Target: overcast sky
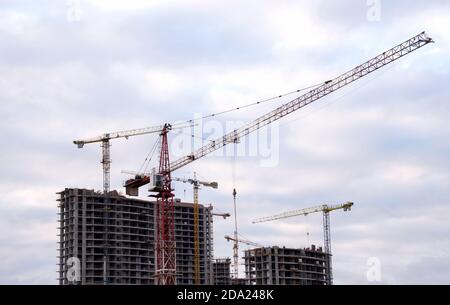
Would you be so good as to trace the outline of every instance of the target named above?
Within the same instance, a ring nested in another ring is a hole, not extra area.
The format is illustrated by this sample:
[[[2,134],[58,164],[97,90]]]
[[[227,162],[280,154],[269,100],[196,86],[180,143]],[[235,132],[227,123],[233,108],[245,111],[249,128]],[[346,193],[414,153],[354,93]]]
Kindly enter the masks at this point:
[[[381,284],[450,284],[450,132],[449,124],[450,6],[449,1],[379,1],[354,0],[332,1],[148,1],[127,0],[35,1],[2,0],[0,4],[0,130],[3,138],[0,150],[0,283],[56,284],[57,261],[57,192],[67,187],[102,189],[100,147],[91,144],[81,150],[72,144],[73,140],[106,132],[186,120],[250,103],[326,81],[425,30],[436,42],[286,118],[272,128],[250,138],[257,153],[247,152],[236,160],[228,154],[208,157],[179,170],[175,175],[188,177],[196,170],[203,179],[219,181],[219,190],[202,189],[199,201],[214,204],[217,211],[232,212],[232,188],[237,187],[240,234],[251,240],[266,245],[303,247],[310,243],[323,245],[322,216],[318,214],[256,225],[250,223],[254,218],[312,206],[352,201],[356,204],[351,212],[336,211],[331,214],[331,226],[335,284],[370,284],[367,274],[371,262],[380,262]],[[112,148],[112,188],[120,190],[125,177],[120,170],[138,170],[157,139],[155,135],[114,141]],[[203,122],[203,138],[219,135],[228,126],[243,124],[295,97],[295,95]],[[232,220],[215,219],[215,250],[218,257],[232,256],[232,247],[222,237],[233,232]],[[188,148],[181,142],[191,138],[185,134],[171,136],[173,160]],[[175,184],[177,197],[191,201],[190,185]],[[193,145],[197,147],[208,140],[197,140]]]

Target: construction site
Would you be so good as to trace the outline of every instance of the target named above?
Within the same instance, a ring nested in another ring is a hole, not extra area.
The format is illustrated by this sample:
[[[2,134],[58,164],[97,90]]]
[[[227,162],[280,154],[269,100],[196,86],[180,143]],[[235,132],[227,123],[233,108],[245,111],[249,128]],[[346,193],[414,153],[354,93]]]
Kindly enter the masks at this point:
[[[154,283],[155,259],[154,242],[156,238],[155,202],[128,198],[115,191],[110,192],[106,197],[102,192],[83,189],[66,189],[59,193],[60,241],[60,259],[59,280],[60,284],[68,284],[65,275],[65,262],[71,257],[79,257],[82,263],[81,268],[81,284],[143,284],[148,285]],[[177,284],[194,285],[194,225],[194,209],[192,204],[174,201],[175,236],[176,240]],[[212,284],[212,263],[213,239],[211,234],[212,220],[212,207],[198,206],[199,223],[198,227],[199,241],[200,284]]]
[[[58,260],[59,284],[103,285],[126,284],[157,285],[333,285],[333,277],[330,213],[348,212],[359,205],[350,201],[336,204],[317,203],[312,207],[299,205],[297,210],[283,212],[282,205],[278,214],[257,219],[239,219],[240,223],[249,222],[261,227],[264,223],[318,213],[322,214],[323,245],[309,245],[304,248],[290,248],[283,245],[263,245],[243,238],[239,230],[237,206],[240,202],[237,187],[229,190],[229,201],[233,203],[234,210],[229,213],[217,213],[213,204],[204,204],[209,201],[198,194],[201,188],[218,189],[219,182],[199,180],[196,174],[189,178],[176,178],[176,171],[195,162],[201,162],[202,158],[228,145],[238,146],[240,141],[254,132],[283,118],[431,43],[432,39],[423,32],[332,79],[326,80],[317,85],[272,98],[274,99],[294,94],[295,98],[279,107],[220,137],[176,160],[171,160],[168,137],[171,131],[196,125],[195,119],[176,124],[166,123],[158,126],[115,132],[109,132],[93,138],[72,141],[80,148],[90,144],[101,145],[103,173],[103,191],[78,188],[67,188],[58,192],[59,251]],[[124,192],[110,189],[111,153],[111,141],[155,133],[159,136],[152,152],[158,159],[151,170],[121,171],[128,177],[123,184]],[[193,202],[183,202],[177,198],[173,185],[175,181],[193,186]],[[229,224],[231,234],[224,237],[214,236],[214,221],[222,221]],[[226,243],[230,245],[230,257],[216,257],[214,253],[214,243]],[[74,257],[80,261],[79,277],[72,281],[68,276]],[[136,198],[144,185],[153,199],[145,200]],[[243,108],[256,107],[263,102],[257,102],[228,110],[224,112],[239,111]],[[242,252],[241,244],[251,247]]]

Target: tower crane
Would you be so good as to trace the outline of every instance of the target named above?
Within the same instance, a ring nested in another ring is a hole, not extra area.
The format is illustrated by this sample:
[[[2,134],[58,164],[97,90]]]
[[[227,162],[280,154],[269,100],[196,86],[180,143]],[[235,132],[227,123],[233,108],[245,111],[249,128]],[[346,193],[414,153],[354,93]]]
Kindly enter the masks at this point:
[[[166,128],[169,130],[183,128],[192,126],[192,124],[177,124],[173,125],[169,124],[165,124],[167,125],[162,125],[150,127],[121,131],[108,133],[95,137],[86,139],[78,140],[74,140],[73,143],[79,147],[77,148],[83,148],[85,144],[97,143],[101,143],[102,151],[102,160],[101,162],[103,166],[103,190],[106,195],[110,189],[110,168],[111,164],[110,149],[110,140],[122,138],[129,139],[130,137],[161,132]]]
[[[264,247],[263,245],[253,242],[252,241],[240,238],[230,237],[232,236],[225,235],[224,237],[228,242],[231,241],[241,243],[252,246],[257,247]]]
[[[216,189],[218,188],[218,182],[210,182],[202,181],[197,179],[196,172],[194,172],[194,177],[186,179],[187,178],[179,178],[173,177],[172,180],[184,183],[189,183],[193,185],[193,193],[194,227],[194,282],[196,285],[200,285],[200,264],[199,241],[199,197],[198,192],[201,186],[210,187]],[[136,177],[143,176],[147,176],[151,173],[138,173],[140,172],[122,170],[122,173],[127,174],[135,175]],[[213,216],[220,216],[225,219],[231,215],[228,213],[212,213]]]
[[[263,248],[264,246],[262,245],[249,240],[237,237],[235,233],[234,237],[233,237],[226,235],[224,237],[228,242],[233,241],[233,249],[238,252],[238,248],[236,246],[236,244],[241,243],[258,248]],[[237,270],[236,266],[239,264],[239,260],[237,255],[235,255],[234,260],[235,267]],[[238,278],[238,274],[235,274],[234,276],[234,280],[235,280],[237,284],[239,282]],[[238,270],[233,271],[236,272],[238,272]]]
[[[233,276],[237,281],[239,274],[239,246],[238,231],[238,227],[237,210],[236,197],[237,193],[235,187],[233,190],[233,197],[234,217],[234,233],[233,254]]]
[[[198,192],[200,188],[200,185],[207,187],[210,187],[216,189],[218,188],[218,182],[210,182],[202,181],[198,180],[195,171],[193,179],[173,178],[173,180],[185,183],[189,183],[193,185],[194,209],[194,283],[199,286],[200,282],[200,263],[199,240],[199,207]]]
[[[214,216],[224,217],[222,218],[225,219],[231,216],[231,214],[229,213],[212,213],[213,217]]]
[[[167,135],[170,129],[166,125],[161,132],[161,142],[159,170],[154,169],[154,175],[136,177],[128,180],[124,183],[127,193],[137,195],[139,187],[150,183],[149,191],[156,193],[158,212],[157,224],[158,230],[156,246],[156,274],[157,284],[176,284],[176,260],[174,231],[173,196],[171,186],[171,173],[231,143],[238,143],[239,139],[292,113],[348,85],[393,62],[433,42],[434,41],[423,32],[415,36],[338,76],[334,79],[328,80],[293,100],[263,115],[258,118],[196,150],[191,153],[172,162],[169,161],[169,153]]]
[[[209,275],[210,273],[210,284],[214,283],[214,270],[213,266],[214,256],[214,247],[213,242],[214,238],[213,227],[213,220],[212,218],[209,222],[209,233],[211,237],[210,240],[211,241],[210,248],[210,253],[211,253],[209,265],[210,270]],[[217,213],[213,212],[210,214],[214,217],[222,217],[225,221],[228,217],[232,217],[230,213]],[[210,209],[212,212],[212,205],[210,205]]]
[[[178,129],[192,126],[192,124],[187,124],[186,123],[173,125],[169,124],[143,128],[107,133],[96,137],[80,140],[75,140],[72,142],[82,149],[86,144],[101,143],[102,151],[102,161],[101,161],[103,169],[103,191],[105,196],[103,218],[106,224],[107,223],[109,204],[108,194],[110,190],[110,169],[111,165],[110,146],[110,140],[122,138],[128,139],[130,137],[160,132],[165,129]],[[103,284],[108,284],[108,225],[106,225],[106,230],[104,235],[103,264]]]
[[[319,212],[323,212],[323,219],[324,241],[324,249],[326,254],[327,272],[327,284],[332,286],[332,277],[331,254],[331,243],[330,222],[330,218],[329,213],[336,210],[343,209],[343,211],[350,211],[354,203],[349,202],[339,205],[323,205],[304,209],[292,211],[287,212],[267,217],[257,219],[252,222],[255,223],[259,223],[272,221],[287,218],[294,217],[302,215],[306,216],[310,214]]]

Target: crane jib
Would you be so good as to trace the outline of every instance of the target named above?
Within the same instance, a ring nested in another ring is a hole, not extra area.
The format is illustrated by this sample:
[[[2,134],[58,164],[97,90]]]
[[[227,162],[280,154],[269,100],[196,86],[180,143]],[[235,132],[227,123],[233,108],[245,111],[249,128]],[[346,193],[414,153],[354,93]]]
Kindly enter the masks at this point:
[[[262,116],[227,134],[192,152],[192,153],[170,163],[170,168],[172,172],[185,166],[231,143],[236,143],[239,139],[296,111],[328,95],[381,68],[428,44],[434,41],[427,36],[425,32],[419,34],[367,61],[333,79],[325,81],[323,84],[315,88],[295,99]],[[131,179],[124,185],[137,183]],[[140,181],[136,184],[142,185]]]
[[[217,150],[230,143],[234,143],[241,138],[273,122],[278,120],[291,113],[310,104],[335,91],[387,65],[412,52],[434,41],[423,32],[412,38],[377,56],[347,72],[331,80],[328,80],[318,87],[311,90],[305,94],[283,105],[238,129],[231,132],[217,139],[186,156],[172,162],[170,165],[171,170],[174,171],[192,162]]]

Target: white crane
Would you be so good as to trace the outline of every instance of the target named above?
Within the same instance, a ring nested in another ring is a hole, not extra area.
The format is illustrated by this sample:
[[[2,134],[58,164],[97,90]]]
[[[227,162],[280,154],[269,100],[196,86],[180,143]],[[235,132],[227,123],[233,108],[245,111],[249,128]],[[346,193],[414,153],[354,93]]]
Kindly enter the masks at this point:
[[[230,237],[232,236],[225,235],[224,237],[228,242],[231,241],[241,243],[252,246],[260,248],[265,246],[262,245],[254,242],[252,242],[252,241],[240,238]]]
[[[214,245],[213,241],[214,241],[213,223],[213,219],[210,219],[209,224],[209,231],[211,244],[210,245],[210,259],[211,257],[209,264],[210,272],[210,284],[214,283],[214,270],[213,266],[214,256]],[[229,213],[212,212],[211,215],[214,217],[221,217],[225,220],[229,217],[231,217],[231,214]],[[210,210],[214,209],[213,208],[211,204],[210,206]]]
[[[110,169],[111,167],[110,140],[122,138],[129,139],[129,137],[155,133],[160,133],[166,130],[178,129],[193,126],[193,123],[188,124],[184,123],[174,125],[168,124],[157,126],[121,131],[106,133],[96,137],[79,140],[74,140],[73,143],[79,147],[77,148],[83,148],[85,144],[101,143],[102,151],[102,161],[101,161],[103,169],[103,191],[105,195],[105,206],[103,216],[103,218],[107,224],[107,212],[109,209],[109,201],[108,196],[110,189]],[[108,225],[106,225],[106,231],[104,235],[103,264],[103,284],[108,284]]]
[[[224,219],[225,219],[231,216],[231,214],[229,213],[212,213],[213,216],[218,216],[223,218]]]
[[[195,171],[194,173],[194,177],[189,179],[183,178],[172,178],[172,180],[181,182],[185,183],[189,183],[193,185],[194,209],[194,283],[199,286],[200,282],[200,261],[199,240],[199,197],[198,193],[201,185],[206,187],[210,187],[216,189],[218,188],[218,182],[210,182],[202,181],[198,180]]]
[[[337,205],[324,205],[308,208],[292,211],[287,212],[267,217],[260,218],[253,221],[254,224],[257,223],[267,222],[282,219],[299,216],[301,215],[306,216],[312,213],[323,212],[323,219],[324,241],[324,249],[326,254],[327,264],[327,284],[330,285],[332,284],[331,247],[331,243],[330,222],[329,213],[336,210],[343,209],[343,211],[350,211],[354,203],[348,202],[343,204]]]
[[[234,279],[238,285],[239,281],[238,274],[237,275],[238,270],[237,266],[239,265],[239,260],[238,255],[235,254],[239,251],[236,245],[240,243],[244,244],[258,248],[263,248],[264,246],[255,242],[245,239],[237,237],[235,233],[234,237],[233,237],[226,235],[224,237],[228,242],[233,241],[234,257],[234,266],[235,270]]]
[[[165,127],[170,130],[184,128],[193,126],[192,122],[188,124],[182,123],[184,124],[175,124],[173,125],[169,124],[150,127],[121,131],[106,133],[102,135],[96,137],[85,139],[78,140],[74,140],[73,143],[79,147],[77,148],[83,148],[87,144],[97,143],[101,143],[102,151],[102,160],[101,162],[103,166],[103,190],[106,195],[110,191],[110,168],[111,164],[110,147],[110,140],[122,138],[128,139],[131,137],[142,135],[155,133],[159,133],[163,131]]]

